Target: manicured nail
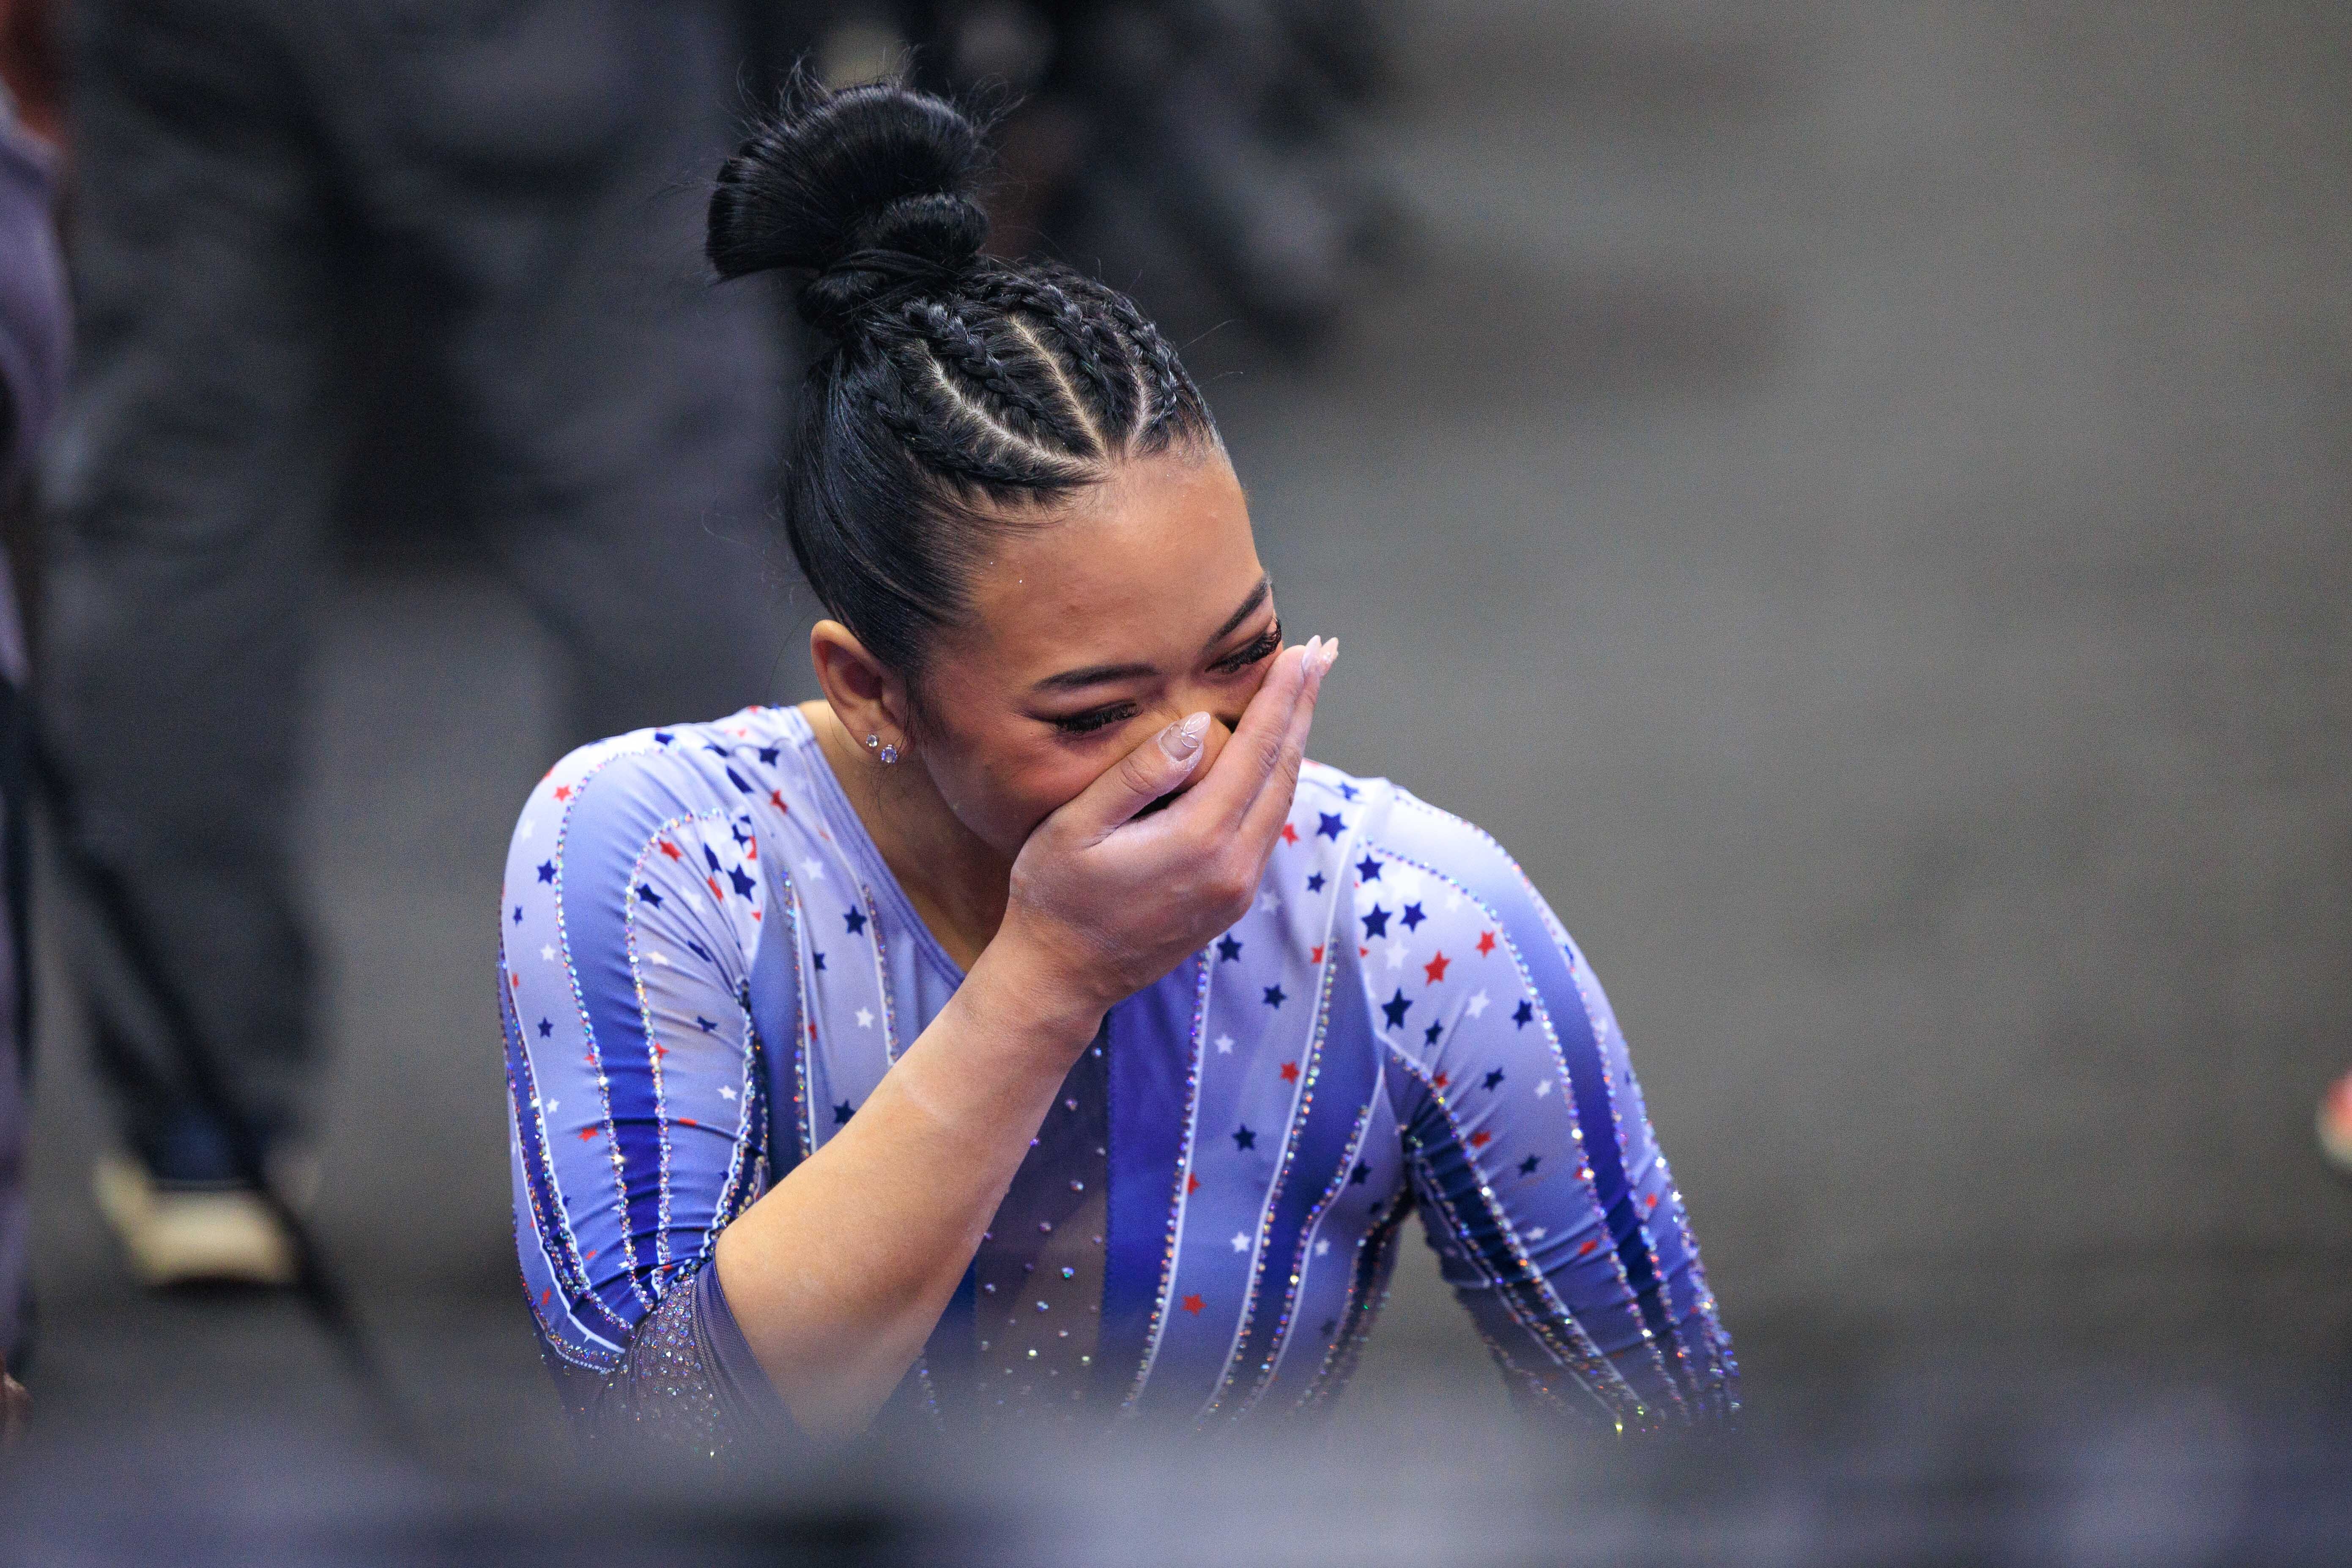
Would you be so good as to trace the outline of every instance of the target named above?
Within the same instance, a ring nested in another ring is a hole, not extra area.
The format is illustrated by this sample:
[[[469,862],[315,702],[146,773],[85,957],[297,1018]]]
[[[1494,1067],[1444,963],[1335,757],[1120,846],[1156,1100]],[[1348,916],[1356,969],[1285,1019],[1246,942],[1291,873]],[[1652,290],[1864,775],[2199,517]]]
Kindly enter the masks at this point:
[[[1336,638],[1326,641],[1321,641],[1318,656],[1319,659],[1319,673],[1327,673],[1336,662],[1338,652],[1338,644]]]
[[[1210,721],[1210,715],[1204,711],[1189,716],[1180,723],[1170,726],[1162,731],[1160,738],[1163,750],[1172,762],[1188,763],[1199,752]]]

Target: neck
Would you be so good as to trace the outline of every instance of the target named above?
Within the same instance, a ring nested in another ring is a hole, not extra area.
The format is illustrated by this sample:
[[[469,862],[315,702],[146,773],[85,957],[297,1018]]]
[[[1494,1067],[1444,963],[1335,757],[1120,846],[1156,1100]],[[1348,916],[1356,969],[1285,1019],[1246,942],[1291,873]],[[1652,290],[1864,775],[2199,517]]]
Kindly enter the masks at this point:
[[[841,724],[828,703],[811,700],[798,708],[814,731],[824,757],[868,835],[919,917],[950,956],[968,971],[1001,925],[1008,898],[1011,863],[971,834],[941,798],[921,766],[883,767]]]

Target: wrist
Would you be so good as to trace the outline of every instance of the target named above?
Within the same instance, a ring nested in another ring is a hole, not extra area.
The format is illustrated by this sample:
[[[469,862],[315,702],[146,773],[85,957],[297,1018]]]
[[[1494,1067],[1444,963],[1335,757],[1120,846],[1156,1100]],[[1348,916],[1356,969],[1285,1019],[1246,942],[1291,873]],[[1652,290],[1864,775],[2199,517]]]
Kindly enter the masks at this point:
[[[1109,1005],[1071,973],[1069,965],[1007,925],[976,960],[961,989],[989,1016],[1016,1025],[1017,1031],[1049,1048],[1065,1048],[1072,1059],[1097,1034]]]

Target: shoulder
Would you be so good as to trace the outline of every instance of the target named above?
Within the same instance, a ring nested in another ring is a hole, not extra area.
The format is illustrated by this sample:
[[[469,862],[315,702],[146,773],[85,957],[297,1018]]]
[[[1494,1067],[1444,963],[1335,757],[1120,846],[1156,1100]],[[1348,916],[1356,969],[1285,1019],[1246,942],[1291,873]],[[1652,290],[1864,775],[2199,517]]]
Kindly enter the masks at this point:
[[[1351,776],[1328,765],[1310,762],[1303,769],[1294,820],[1313,821],[1315,831],[1346,838],[1370,858],[1372,868],[1393,862],[1453,885],[1465,894],[1491,904],[1531,889],[1519,864],[1489,833],[1463,818],[1426,802],[1388,778]],[[1376,881],[1383,875],[1360,861],[1353,868],[1359,883]]]

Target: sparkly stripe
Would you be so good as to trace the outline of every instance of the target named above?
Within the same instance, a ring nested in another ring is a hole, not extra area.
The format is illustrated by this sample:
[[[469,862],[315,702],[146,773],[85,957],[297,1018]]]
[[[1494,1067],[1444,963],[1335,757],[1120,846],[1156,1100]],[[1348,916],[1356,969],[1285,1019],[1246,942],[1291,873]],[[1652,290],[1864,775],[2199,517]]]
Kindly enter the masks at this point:
[[[767,1190],[769,1126],[767,1112],[768,1089],[764,1044],[752,1016],[749,981],[744,982],[738,997],[745,1030],[739,1089],[739,1121],[726,1177],[698,1254],[703,1259],[715,1256],[715,1244],[722,1229]]]
[[[1183,1126],[1176,1154],[1164,1240],[1139,1368],[1119,1409],[1133,1414],[1152,1373],[1164,1331],[1179,1240],[1187,1201],[1186,1184],[1192,1169],[1196,1138],[1204,1036],[1213,967],[1204,954],[1195,956],[1196,978],[1187,1044]],[[1104,1346],[1108,1349],[1112,1312],[1105,1310]],[[1113,1123],[1114,1152],[1119,1152],[1118,1121]],[[1111,1276],[1111,1258],[1106,1258],[1107,1298]],[[1115,1116],[1122,1097],[1114,1092],[1110,1100]],[[1122,1059],[1115,1050],[1111,1064],[1116,1072]]]
[[[594,1077],[616,1196],[618,1242],[624,1265],[616,1282],[625,1289],[625,1298],[647,1311],[656,1304],[655,1298],[645,1289],[638,1274],[625,1163],[611,1103],[610,1083],[605,1074],[585,988],[581,982],[573,956],[568,910],[563,896],[572,814],[583,798],[587,785],[610,763],[624,755],[639,755],[651,747],[631,752],[612,751],[597,760],[568,786],[572,793],[559,816],[551,861],[555,868],[551,899],[557,934],[556,945],[582,1031],[585,1058]]]
[[[1682,1382],[1669,1365],[1660,1342],[1661,1331],[1670,1333],[1654,1293],[1642,1289],[1644,1281],[1663,1288],[1646,1235],[1641,1231],[1630,1184],[1623,1169],[1614,1101],[1602,1050],[1588,1031],[1587,1037],[1601,1081],[1575,1070],[1530,964],[1500,910],[1454,877],[1408,855],[1381,847],[1379,852],[1455,889],[1486,915],[1526,988],[1535,1019],[1569,1088],[1580,1175],[1590,1186],[1598,1226],[1611,1242],[1611,1257],[1621,1285],[1633,1310],[1657,1374],[1676,1408],[1688,1416]],[[1463,1157],[1485,1184],[1484,1173],[1465,1142]],[[1431,1093],[1453,1126],[1452,1110],[1432,1085]],[[1490,837],[1486,841],[1517,873],[1517,865]],[[1609,1137],[1596,1137],[1603,1112],[1607,1114]],[[1513,1233],[1512,1247],[1521,1262],[1530,1268]],[[1582,992],[1570,967],[1570,978],[1582,1005]],[[1555,1303],[1559,1300],[1546,1277],[1544,1291]],[[1434,815],[1443,815],[1408,796],[1400,796]]]
[[[898,1057],[898,1038],[896,1023],[893,992],[885,948],[884,924],[872,889],[861,884],[859,889],[867,918],[884,1034],[885,1061],[894,1066]]]
[[[814,1097],[810,1086],[811,1059],[813,1055],[807,979],[808,967],[804,961],[805,926],[796,883],[785,873],[785,901],[791,931],[790,951],[793,967],[793,985],[798,1003],[793,1043],[795,1126],[801,1161],[812,1156],[816,1146]]]
[[[617,1357],[621,1347],[579,1322],[574,1308],[584,1299],[620,1330],[625,1341],[634,1325],[617,1314],[589,1289],[578,1239],[571,1231],[569,1214],[556,1202],[551,1189],[552,1167],[541,1105],[508,984],[500,984],[499,1002],[508,1064],[510,1131],[536,1246],[547,1268],[550,1283],[565,1296],[565,1315],[582,1333],[604,1345]],[[605,1368],[591,1356],[575,1355],[544,1316],[539,1300],[530,1295],[526,1279],[526,1300],[541,1331],[541,1338],[568,1362]],[[551,1250],[550,1236],[559,1237],[559,1245]]]
[[[657,1149],[655,1240],[656,1294],[660,1294],[659,1271],[674,1264],[670,1250],[672,1219],[671,1185],[672,1154],[661,1042],[656,1033],[653,1011],[640,964],[637,923],[639,905],[638,888],[644,880],[646,862],[667,836],[688,825],[700,826],[727,816],[719,807],[663,819],[653,827],[631,865],[623,897],[624,949],[646,1042],[646,1063],[653,1098],[653,1120]]]
[[[1575,1373],[1614,1418],[1622,1415],[1602,1394],[1601,1380],[1613,1384],[1633,1402],[1636,1415],[1645,1414],[1645,1401],[1591,1341],[1541,1271],[1536,1268],[1483,1176],[1442,1093],[1410,1058],[1391,1045],[1390,1058],[1424,1089],[1428,1101],[1444,1122],[1449,1140],[1478,1184],[1460,1194],[1461,1204],[1476,1203],[1475,1226],[1461,1215],[1455,1196],[1437,1176],[1425,1142],[1417,1131],[1407,1131],[1409,1154],[1426,1181],[1424,1194],[1445,1216],[1449,1232],[1469,1247],[1466,1255],[1531,1340]]]
[[[1400,1232],[1414,1205],[1414,1195],[1409,1187],[1397,1193],[1390,1214],[1378,1221],[1359,1238],[1349,1292],[1338,1331],[1329,1344],[1317,1373],[1292,1408],[1298,1410],[1318,1407],[1347,1384],[1385,1298]]]
[[[1263,1363],[1236,1418],[1254,1409],[1276,1378],[1282,1361],[1293,1340],[1296,1310],[1307,1271],[1312,1267],[1312,1252],[1329,1211],[1344,1191],[1354,1165],[1359,1162],[1370,1128],[1373,1111],[1382,1091],[1383,1069],[1376,1058],[1372,1086],[1355,1120],[1343,1155],[1314,1205],[1302,1229],[1281,1309],[1281,1318],[1274,1342],[1265,1352]]]
[[[1246,1295],[1223,1374],[1197,1419],[1204,1419],[1217,1413],[1246,1369],[1255,1361],[1258,1382],[1271,1370],[1274,1349],[1288,1328],[1288,1307],[1300,1278],[1298,1255],[1306,1226],[1316,1205],[1294,1198],[1286,1213],[1284,1199],[1291,1190],[1289,1175],[1311,1131],[1331,1122],[1332,1095],[1323,1097],[1327,1110],[1321,1125],[1314,1122],[1313,1113],[1324,1058],[1334,986],[1341,966],[1331,932],[1342,901],[1331,900],[1321,944],[1325,955],[1317,989],[1318,1002],[1303,1058],[1303,1069],[1274,1175],[1263,1203]],[[1284,1276],[1283,1306],[1269,1328],[1260,1318],[1258,1307],[1267,1263],[1278,1251],[1290,1254]],[[1308,1169],[1319,1169],[1329,1156],[1327,1151],[1309,1158]],[[1277,1230],[1288,1230],[1294,1238],[1287,1248],[1276,1244]]]

